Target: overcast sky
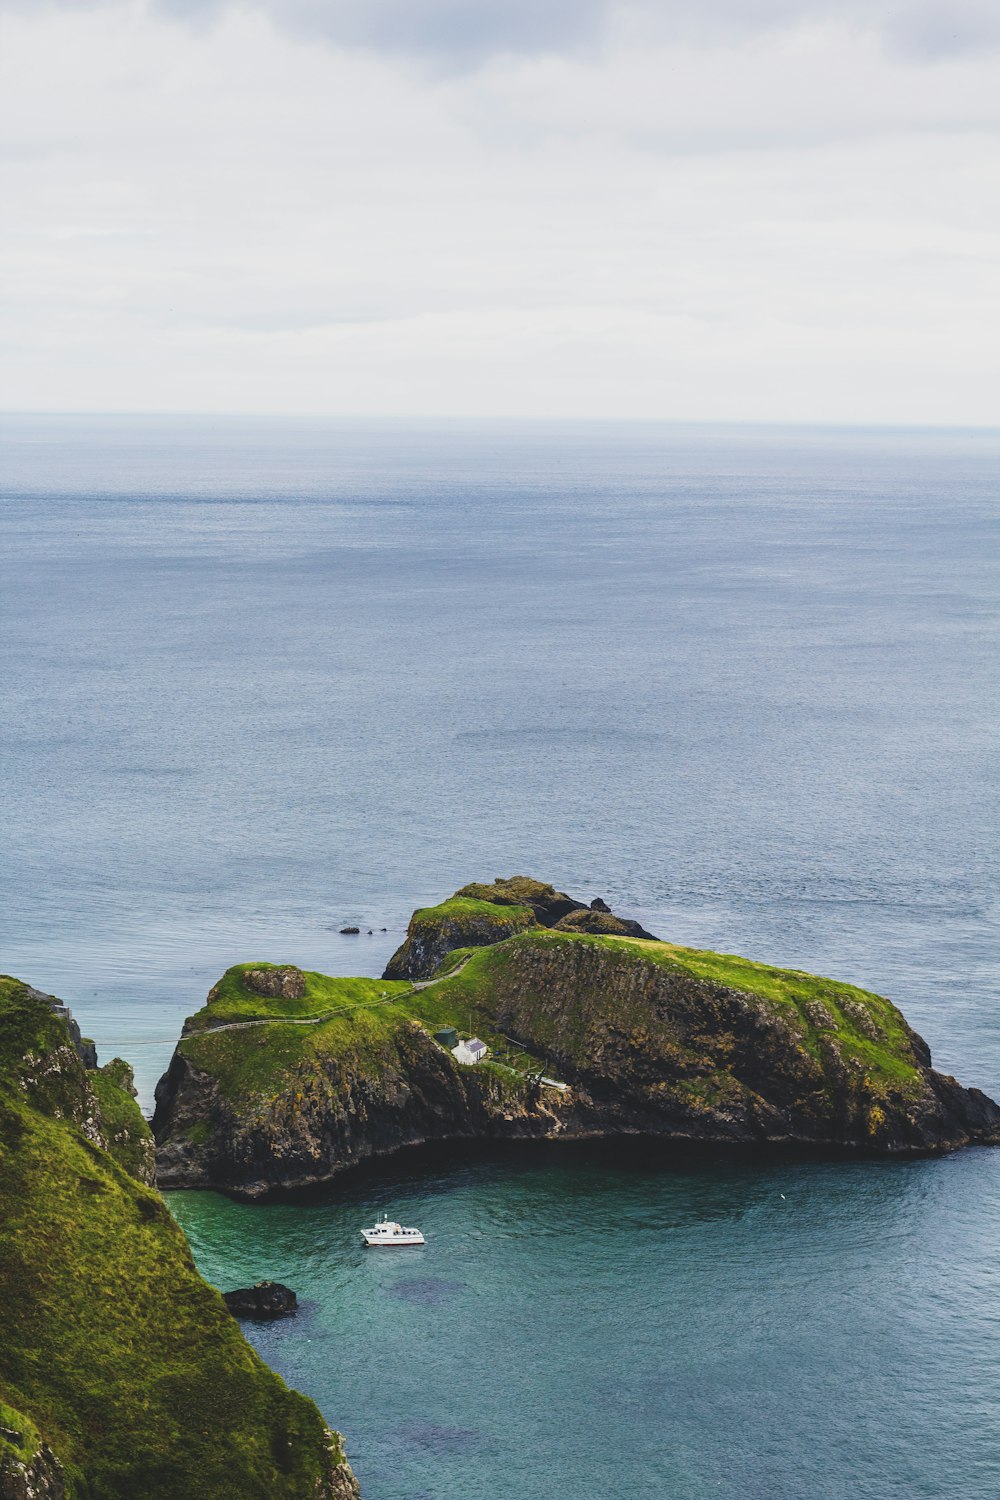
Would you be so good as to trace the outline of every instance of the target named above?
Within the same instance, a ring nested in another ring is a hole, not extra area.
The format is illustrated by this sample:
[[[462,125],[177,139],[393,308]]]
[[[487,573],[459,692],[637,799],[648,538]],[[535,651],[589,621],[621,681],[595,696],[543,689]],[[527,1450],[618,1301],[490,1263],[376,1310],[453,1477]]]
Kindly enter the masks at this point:
[[[2,407],[8,409],[249,411],[997,424],[1000,419],[1000,7],[995,0],[446,0],[63,0],[0,0]]]

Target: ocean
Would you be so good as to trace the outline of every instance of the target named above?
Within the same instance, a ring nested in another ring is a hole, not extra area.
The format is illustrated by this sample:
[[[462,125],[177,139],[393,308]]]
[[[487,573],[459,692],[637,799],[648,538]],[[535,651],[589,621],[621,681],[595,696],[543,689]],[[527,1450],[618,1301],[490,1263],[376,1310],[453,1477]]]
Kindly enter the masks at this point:
[[[405,424],[264,419],[6,416],[0,420],[0,588],[3,713],[2,968],[66,999],[102,1054],[130,1059],[146,1107],[184,1020],[230,962],[262,958],[337,973],[379,974],[412,912],[472,879],[527,872],[589,900],[598,895],[668,939],[834,975],[890,995],[931,1045],[937,1067],[1000,1095],[997,698],[1000,685],[1000,433],[610,424]],[[626,1500],[994,1500],[1000,1492],[999,1155],[986,1149],[918,1163],[689,1160],[599,1147],[398,1162],[307,1203],[247,1207],[197,1193],[170,1197],[206,1275],[222,1286],[271,1275],[297,1288],[304,1311],[250,1337],[343,1430],[368,1500]],[[357,1229],[385,1205],[425,1229],[428,1245],[401,1258],[363,1253]]]

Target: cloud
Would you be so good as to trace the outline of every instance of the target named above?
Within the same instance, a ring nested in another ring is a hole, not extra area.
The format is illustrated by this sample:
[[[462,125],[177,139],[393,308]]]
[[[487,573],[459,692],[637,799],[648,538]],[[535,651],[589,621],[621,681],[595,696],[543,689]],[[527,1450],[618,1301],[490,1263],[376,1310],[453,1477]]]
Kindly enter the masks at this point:
[[[410,54],[470,66],[502,53],[529,54],[560,52],[595,47],[621,31],[664,43],[683,41],[717,44],[814,24],[846,23],[879,35],[887,47],[918,59],[1000,45],[1000,10],[994,0],[364,0],[241,0],[246,7],[261,9],[275,26],[325,39],[333,45],[365,48],[391,54]],[[195,19],[214,14],[237,0],[152,0],[163,9],[181,18]]]
[[[883,30],[876,35],[845,0],[837,22],[808,0],[712,5],[708,24],[680,4],[547,10],[541,32],[520,11],[484,12],[457,52],[428,24],[443,8],[410,0],[410,33],[384,33],[395,10],[383,3],[348,33],[306,29],[347,23],[336,3],[317,10],[286,0],[276,25],[263,2],[212,6],[133,0],[17,6],[1,0],[0,131],[9,146],[0,163],[6,229],[0,245],[0,407],[505,414],[915,421],[995,421],[995,312],[1000,302],[1000,213],[992,187],[1000,166],[1000,107],[994,61],[933,30],[941,10],[906,6],[906,29],[886,46],[892,6],[872,0]]]
[[[1000,9],[994,0],[362,0],[159,0],[116,0],[121,6],[142,4],[181,23],[204,27],[233,12],[262,13],[277,30],[321,40],[332,46],[409,57],[460,69],[475,67],[501,55],[538,55],[599,49],[620,36],[662,44],[681,43],[721,45],[813,25],[838,24],[874,34],[888,50],[917,61],[1000,46]],[[0,11],[37,12],[47,7],[78,11],[96,8],[102,0],[0,0]]]

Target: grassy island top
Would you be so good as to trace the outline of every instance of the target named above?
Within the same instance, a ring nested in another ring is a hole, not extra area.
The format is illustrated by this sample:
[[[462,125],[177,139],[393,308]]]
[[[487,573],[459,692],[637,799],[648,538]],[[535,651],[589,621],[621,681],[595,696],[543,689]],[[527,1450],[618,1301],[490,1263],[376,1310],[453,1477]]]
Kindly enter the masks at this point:
[[[301,971],[296,966],[259,962],[240,963],[228,969],[210,993],[207,1003],[188,1020],[187,1031],[192,1032],[222,1025],[260,1019],[312,1019],[335,1012],[377,1002],[388,996],[409,991],[413,987],[409,981],[391,981],[357,977],[333,977],[314,971]],[[264,995],[247,983],[247,976],[259,973],[301,975],[303,983],[301,995]]]
[[[489,921],[509,923],[513,920],[522,919],[526,926],[535,923],[535,914],[529,906],[512,903],[503,904],[483,898],[455,895],[433,906],[417,909],[413,914],[413,923],[429,924],[436,922],[443,923],[453,918],[464,919],[479,917]]]
[[[379,1071],[388,1046],[401,1027],[416,1025],[431,1033],[444,1026],[481,1036],[514,1075],[553,1071],[555,1056],[569,1069],[589,1068],[595,1035],[611,1025],[621,1035],[675,1037],[677,1029],[662,984],[673,974],[683,981],[685,1023],[704,1005],[705,1025],[711,1021],[711,996],[734,991],[764,1014],[782,1016],[794,1029],[803,1051],[818,1059],[834,1048],[843,1059],[856,1061],[870,1078],[900,1088],[921,1078],[909,1027],[890,1001],[852,985],[742,958],[646,940],[531,928],[492,946],[451,951],[426,987],[403,981],[340,979],[302,971],[303,993],[295,998],[261,997],[246,987],[246,974],[280,966],[245,964],[230,969],[213,991],[211,1003],[193,1017],[180,1051],[215,1075],[229,1098],[273,1097],[285,1087],[290,1074],[306,1075],[321,1058],[335,1055],[348,1067]],[[218,1024],[256,1018],[277,1023],[219,1031]],[[293,1024],[320,1016],[317,1024]]]
[[[474,951],[462,973],[433,995],[448,993],[453,1005],[464,988],[487,999],[491,977],[508,966],[519,948],[552,955],[557,962],[569,960],[574,947],[580,954],[605,955],[623,968],[650,966],[690,978],[710,987],[732,991],[783,1007],[802,1028],[806,1049],[816,1053],[821,1035],[827,1035],[873,1070],[896,1080],[919,1075],[912,1057],[912,1034],[902,1015],[888,999],[844,982],[769,965],[738,956],[688,948],[666,942],[541,930],[533,930],[494,948]],[[650,1008],[644,995],[631,991],[634,998],[628,1003],[616,986],[613,1013],[616,1024],[648,1022]],[[600,965],[602,972],[589,981],[583,975],[580,990],[595,989],[598,997],[606,985],[607,965]],[[544,1008],[543,993],[538,994],[539,1005]]]

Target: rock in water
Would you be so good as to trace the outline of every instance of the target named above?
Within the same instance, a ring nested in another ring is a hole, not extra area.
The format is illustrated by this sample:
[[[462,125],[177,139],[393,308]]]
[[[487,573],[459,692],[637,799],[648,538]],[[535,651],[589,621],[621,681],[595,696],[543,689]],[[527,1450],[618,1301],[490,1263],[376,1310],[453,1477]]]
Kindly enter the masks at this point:
[[[257,1283],[253,1287],[239,1289],[222,1294],[228,1308],[236,1317],[257,1320],[270,1320],[295,1311],[298,1305],[296,1294],[288,1287],[280,1283],[265,1280]]]

